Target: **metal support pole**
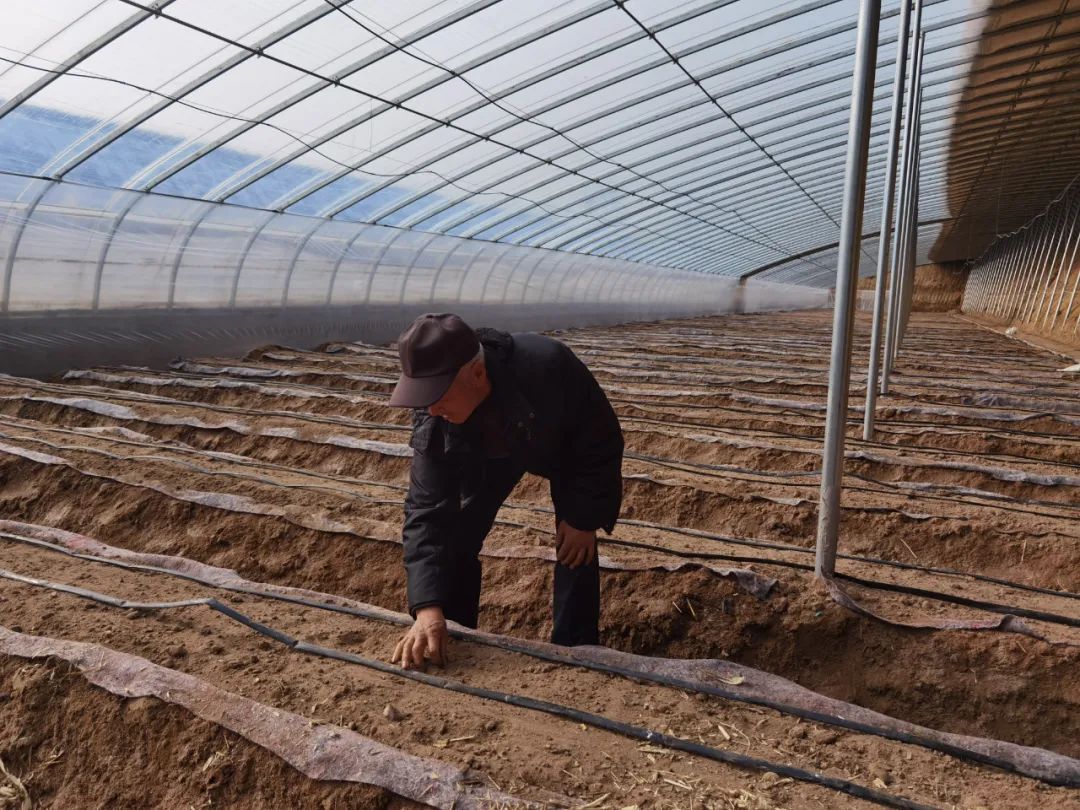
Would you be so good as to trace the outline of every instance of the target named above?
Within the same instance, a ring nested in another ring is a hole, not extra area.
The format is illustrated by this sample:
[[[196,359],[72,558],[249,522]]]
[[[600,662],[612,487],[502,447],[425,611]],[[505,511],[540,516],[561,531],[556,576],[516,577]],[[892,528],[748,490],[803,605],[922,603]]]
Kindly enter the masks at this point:
[[[1076,279],[1073,286],[1067,306],[1062,312],[1060,299],[1049,328],[1051,331],[1055,328],[1059,311],[1061,311],[1064,326],[1067,321],[1068,314],[1071,310],[1076,298],[1077,291],[1080,286],[1080,270],[1078,270]],[[1080,246],[1080,228],[1076,228],[1076,239],[1074,243],[1072,253],[1065,267],[1064,271],[1065,283],[1062,288],[1062,297],[1063,297],[1069,274],[1075,266],[1077,255],[1077,251]]]
[[[902,281],[901,307],[896,347],[898,353],[902,344],[911,313],[915,283],[915,274],[917,259],[919,182],[921,162],[918,153],[919,138],[916,133],[914,159],[912,196],[911,203],[912,213],[910,218],[906,262],[906,271]],[[915,118],[917,127],[921,111],[921,96]]]
[[[850,373],[852,333],[864,200],[881,0],[862,0],[860,5],[845,175],[844,198],[839,244],[828,397],[820,493],[815,572],[821,578],[834,574],[839,533],[840,501],[844,461],[844,447]]]
[[[1024,293],[1028,283],[1028,273],[1031,260],[1037,250],[1042,232],[1040,228],[1041,220],[1039,224],[1032,224],[1031,230],[1026,232],[1024,236],[1024,243],[1018,253],[1018,263],[1014,288],[1009,306],[1007,320],[1015,320],[1020,311]]]
[[[990,286],[986,309],[987,313],[996,310],[1000,302],[1000,294],[1002,286],[1004,282],[1005,268],[1004,253],[1000,244],[995,249],[992,261],[989,266],[988,271]]]
[[[1009,297],[1009,290],[1011,286],[1016,265],[1016,244],[1014,239],[1008,239],[1001,244],[1001,287],[998,292],[998,302],[994,310],[998,314],[998,318],[1003,318],[1008,307]]]
[[[1043,222],[1041,217],[1037,222],[1033,222],[1030,229],[1024,233],[1024,244],[1019,255],[1016,282],[1009,308],[1008,320],[1014,321],[1020,312],[1023,296],[1029,281],[1029,272],[1031,260],[1037,249],[1042,234],[1041,227]]]
[[[1016,261],[1016,244],[1010,239],[1003,243],[1001,284],[998,292],[996,305],[994,311],[1000,317],[1005,317],[1007,306],[1008,294],[1011,287]]]
[[[1050,312],[1059,284],[1062,284],[1062,277],[1067,274],[1064,264],[1065,259],[1068,254],[1069,244],[1076,219],[1076,214],[1070,222],[1068,215],[1073,206],[1071,200],[1065,207],[1061,230],[1062,238],[1059,243],[1060,254],[1056,253],[1054,263],[1058,268],[1056,274],[1051,267],[1052,284],[1048,278],[1046,305],[1041,321],[1042,328],[1046,327]],[[1067,228],[1065,222],[1069,222]]]
[[[877,262],[869,362],[866,384],[866,396],[864,414],[863,439],[868,442],[873,439],[877,390],[880,361],[885,294],[885,270],[890,254],[890,239],[893,221],[899,142],[909,35],[910,0],[903,0],[897,38],[897,51],[889,132],[889,149],[886,168],[886,186],[883,200]]]
[[[903,238],[907,222],[908,210],[907,202],[910,194],[910,171],[914,114],[924,41],[921,34],[922,0],[916,0],[912,38],[915,44],[909,66],[907,106],[904,125],[904,143],[898,202],[899,214],[896,232],[896,246],[892,253],[890,269],[890,283],[888,301],[888,319],[886,330],[883,362],[879,390],[882,395],[888,394],[888,387],[894,358],[899,291],[899,279]]]
[[[113,241],[128,215],[139,202],[147,198],[144,194],[132,193],[131,197],[123,207],[116,213],[103,242],[95,269],[91,309],[97,311],[100,307],[102,286],[104,270]]]
[[[994,249],[992,260],[988,265],[988,275],[989,289],[986,307],[986,311],[990,312],[996,309],[1000,301],[1000,292],[1004,279],[1004,255],[1001,244]]]
[[[1061,248],[1064,235],[1066,231],[1065,222],[1068,211],[1063,209],[1055,219],[1054,234],[1044,262],[1045,267],[1039,278],[1037,295],[1033,296],[1033,305],[1028,316],[1028,320],[1033,323],[1037,320],[1047,295],[1057,256]]]
[[[1035,264],[1031,266],[1031,277],[1024,300],[1024,305],[1021,309],[1022,313],[1018,319],[1022,323],[1027,323],[1031,317],[1031,311],[1035,306],[1035,300],[1039,294],[1039,282],[1042,278],[1042,271],[1050,256],[1050,249],[1054,239],[1054,225],[1049,211],[1043,220],[1042,235],[1042,242],[1035,254]]]
[[[896,311],[896,323],[893,334],[892,355],[891,363],[895,364],[903,339],[906,328],[907,312],[910,308],[911,292],[914,282],[915,247],[918,230],[918,172],[919,124],[921,112],[921,79],[917,77],[916,93],[911,126],[911,144],[908,187],[907,213],[901,253],[902,258],[898,269],[898,301]],[[920,41],[920,71],[924,37]]]
[[[42,181],[36,192],[30,200],[24,213],[19,220],[9,247],[5,262],[2,280],[0,284],[0,313],[6,313],[10,310],[11,289],[15,265],[22,239],[28,226],[32,221],[36,210],[48,191],[59,184],[53,181]]]
[[[240,281],[249,252],[264,230],[277,216],[274,212],[270,212],[250,233],[240,257],[233,275],[228,306],[234,309],[237,305],[238,292],[240,287]]]
[[[978,283],[980,268],[972,265],[967,268],[968,272],[966,279],[960,307],[962,312],[972,312],[975,290]]]

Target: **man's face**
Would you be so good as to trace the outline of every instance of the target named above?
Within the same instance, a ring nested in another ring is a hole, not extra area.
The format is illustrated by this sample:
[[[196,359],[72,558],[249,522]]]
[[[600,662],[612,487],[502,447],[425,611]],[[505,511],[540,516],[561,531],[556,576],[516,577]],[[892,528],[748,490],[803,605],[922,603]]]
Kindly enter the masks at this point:
[[[490,390],[487,384],[486,370],[482,361],[471,361],[459,371],[451,385],[439,400],[427,408],[431,416],[439,416],[454,424],[464,423],[483,400]]]

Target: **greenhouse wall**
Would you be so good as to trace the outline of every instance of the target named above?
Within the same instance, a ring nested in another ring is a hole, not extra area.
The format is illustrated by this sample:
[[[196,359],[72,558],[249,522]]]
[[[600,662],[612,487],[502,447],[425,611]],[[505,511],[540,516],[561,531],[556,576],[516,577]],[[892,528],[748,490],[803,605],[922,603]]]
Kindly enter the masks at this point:
[[[112,362],[159,364],[179,354],[236,353],[273,341],[307,346],[334,339],[390,340],[419,312],[451,309],[483,324],[515,329],[545,329],[727,312],[824,306],[824,290],[764,282],[739,283],[737,279],[615,259],[247,208],[238,206],[6,174],[0,176],[0,339],[4,352],[3,372],[38,375],[80,364]]]

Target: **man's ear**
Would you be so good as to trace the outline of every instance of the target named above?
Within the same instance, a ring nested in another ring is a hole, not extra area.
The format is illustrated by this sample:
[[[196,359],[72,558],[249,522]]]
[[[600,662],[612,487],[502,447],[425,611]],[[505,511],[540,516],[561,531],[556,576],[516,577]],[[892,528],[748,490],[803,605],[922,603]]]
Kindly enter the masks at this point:
[[[477,358],[474,362],[473,377],[478,382],[484,381],[487,377],[486,365],[483,358]]]

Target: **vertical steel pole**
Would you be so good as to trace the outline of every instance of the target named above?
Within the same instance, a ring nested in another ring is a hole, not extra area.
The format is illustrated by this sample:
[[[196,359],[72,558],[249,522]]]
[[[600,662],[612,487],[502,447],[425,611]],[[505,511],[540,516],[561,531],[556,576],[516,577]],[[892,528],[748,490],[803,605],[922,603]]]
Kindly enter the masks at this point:
[[[889,133],[889,148],[886,170],[886,186],[883,200],[877,260],[874,305],[864,415],[863,438],[868,441],[873,439],[877,390],[881,350],[882,328],[885,294],[885,270],[890,254],[890,239],[893,220],[901,119],[909,38],[910,14],[910,0],[903,0],[897,38],[897,48],[892,105]]]
[[[909,67],[907,106],[904,125],[904,142],[899,194],[899,215],[896,236],[896,246],[891,258],[888,312],[883,363],[879,390],[882,395],[888,394],[889,381],[895,354],[895,346],[902,248],[909,209],[907,202],[910,194],[910,170],[912,146],[912,134],[918,79],[921,65],[923,41],[921,32],[922,0],[916,0],[912,38],[915,43]]]
[[[1002,284],[999,292],[997,305],[995,311],[1001,317],[1006,317],[1008,297],[1015,275],[1017,247],[1015,237],[1007,239],[1003,247],[1003,265]]]
[[[921,89],[921,63],[925,40],[925,35],[920,37],[919,60],[920,75],[916,77],[916,92],[911,131],[910,174],[906,222],[904,238],[903,257],[899,273],[899,300],[896,312],[897,318],[893,335],[892,362],[895,364],[905,333],[914,279],[915,249],[918,231],[918,208],[917,204],[919,167],[919,125],[921,113],[922,94]]]
[[[839,533],[840,501],[844,461],[844,447],[850,374],[852,333],[866,177],[881,0],[861,0],[858,27],[845,174],[843,206],[838,255],[829,383],[821,479],[815,571],[819,577],[830,577],[834,572]]]
[[[1010,320],[1016,321],[1023,309],[1024,297],[1030,283],[1030,271],[1032,262],[1040,247],[1043,234],[1044,218],[1040,216],[1037,221],[1032,223],[1031,228],[1026,237],[1026,243],[1020,262],[1018,285],[1014,297],[1010,314]]]
[[[965,286],[965,295],[962,304],[963,311],[971,312],[977,310],[979,298],[982,289],[982,285],[985,269],[985,265],[981,264],[970,270],[967,282]]]
[[[965,282],[964,293],[960,308],[964,312],[970,312],[974,311],[977,294],[981,278],[982,266],[975,266],[973,265],[968,268],[968,275]]]
[[[898,352],[905,336],[913,304],[918,241],[919,184],[921,165],[921,159],[918,151],[920,147],[921,139],[916,128],[913,176],[913,184],[911,204],[912,212],[908,240],[908,247],[903,292],[901,300],[901,314],[896,348]],[[921,118],[922,98],[920,93],[915,123],[917,129]]]

